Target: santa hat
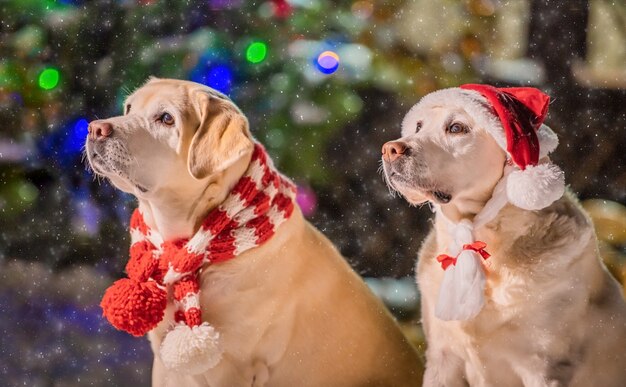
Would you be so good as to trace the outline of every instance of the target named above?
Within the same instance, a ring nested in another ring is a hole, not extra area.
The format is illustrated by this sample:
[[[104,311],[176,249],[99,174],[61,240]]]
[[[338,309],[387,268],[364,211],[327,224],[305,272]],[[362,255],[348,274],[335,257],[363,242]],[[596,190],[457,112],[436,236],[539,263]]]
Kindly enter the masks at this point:
[[[506,88],[497,88],[489,85],[467,84],[459,87],[440,90],[425,96],[412,111],[417,111],[429,106],[447,106],[461,108],[470,114],[478,126],[484,128],[507,154],[510,162],[518,167],[507,176],[506,190],[508,201],[519,208],[530,210],[539,210],[548,206],[561,197],[564,192],[564,174],[560,168],[552,163],[548,159],[542,160],[558,146],[557,135],[547,126],[543,124],[548,108],[550,97],[537,89],[528,87]],[[413,118],[408,113],[407,121]]]

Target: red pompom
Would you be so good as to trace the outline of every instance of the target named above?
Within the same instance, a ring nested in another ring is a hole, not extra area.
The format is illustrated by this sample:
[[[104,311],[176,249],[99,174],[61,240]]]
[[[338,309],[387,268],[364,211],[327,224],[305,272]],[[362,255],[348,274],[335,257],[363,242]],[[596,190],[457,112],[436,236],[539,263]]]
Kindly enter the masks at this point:
[[[103,314],[113,326],[120,330],[123,330],[135,336],[142,336],[155,327],[163,318],[167,302],[167,296],[165,291],[159,288],[154,281],[142,282],[124,278],[117,281],[106,290],[100,305],[103,310]]]

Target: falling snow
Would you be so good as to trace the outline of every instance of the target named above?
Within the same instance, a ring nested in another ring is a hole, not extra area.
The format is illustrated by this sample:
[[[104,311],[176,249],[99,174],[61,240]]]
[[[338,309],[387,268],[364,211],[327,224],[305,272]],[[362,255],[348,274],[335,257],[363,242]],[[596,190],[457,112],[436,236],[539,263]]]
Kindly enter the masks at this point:
[[[565,172],[571,189],[583,199],[599,198],[626,204],[626,8],[619,1],[421,0],[403,2],[306,0],[277,1],[209,0],[58,0],[34,1],[8,0],[0,3],[0,216],[0,384],[38,386],[149,385],[152,354],[146,339],[135,339],[112,328],[103,320],[98,304],[104,288],[122,273],[129,242],[126,227],[136,202],[84,168],[82,146],[89,120],[121,114],[123,99],[151,75],[194,80],[209,85],[229,95],[249,118],[253,134],[267,146],[278,167],[300,184],[302,206],[310,221],[330,238],[399,318],[417,321],[418,302],[412,278],[417,252],[430,227],[431,209],[409,207],[402,198],[391,196],[379,172],[380,145],[399,136],[401,117],[422,95],[437,89],[475,81],[542,88],[553,97],[547,122],[560,137],[561,146],[552,156]],[[616,258],[613,271],[624,270],[625,244],[612,246]]]

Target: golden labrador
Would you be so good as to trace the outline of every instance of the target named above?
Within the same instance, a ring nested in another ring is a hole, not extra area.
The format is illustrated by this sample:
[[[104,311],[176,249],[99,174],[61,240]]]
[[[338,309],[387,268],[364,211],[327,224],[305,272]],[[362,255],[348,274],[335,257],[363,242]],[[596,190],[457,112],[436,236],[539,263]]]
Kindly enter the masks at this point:
[[[159,355],[159,348],[164,336],[174,323],[170,299],[164,320],[148,334],[154,353],[153,386],[417,386],[421,379],[421,364],[415,352],[383,305],[376,299],[358,275],[354,273],[329,240],[307,222],[296,207],[292,216],[278,228],[270,240],[226,262],[203,267],[200,279],[200,301],[203,319],[219,330],[223,356],[217,365],[200,375],[177,374],[164,367]],[[145,222],[166,240],[187,238],[196,231],[207,214],[221,203],[249,166],[254,143],[245,117],[227,97],[203,85],[185,81],[153,78],[126,99],[124,115],[91,122],[86,148],[89,163],[96,173],[109,179],[116,187],[137,197]]]
[[[426,95],[406,116],[402,125],[402,137],[383,146],[383,169],[389,186],[415,205],[430,203],[436,213],[435,227],[422,246],[417,266],[417,279],[421,296],[422,321],[427,341],[425,386],[598,386],[615,387],[626,386],[626,306],[617,283],[607,271],[599,257],[592,223],[572,194],[563,191],[562,174],[546,155],[557,146],[556,135],[542,123],[549,98],[535,89],[495,89],[482,85],[469,86],[442,90]],[[512,134],[504,135],[505,125],[511,130],[519,130],[518,144],[511,144]],[[453,281],[444,283],[448,275],[457,281],[471,280],[463,288]],[[468,240],[461,248],[457,241],[463,233]]]

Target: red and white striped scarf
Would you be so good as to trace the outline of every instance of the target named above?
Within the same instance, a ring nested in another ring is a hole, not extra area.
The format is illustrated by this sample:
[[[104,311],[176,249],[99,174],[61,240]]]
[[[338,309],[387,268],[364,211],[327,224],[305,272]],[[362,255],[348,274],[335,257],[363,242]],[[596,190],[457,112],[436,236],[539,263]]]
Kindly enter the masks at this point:
[[[208,214],[198,231],[189,239],[164,241],[158,233],[147,226],[139,210],[134,211],[130,224],[131,238],[130,259],[126,265],[127,278],[116,281],[106,292],[101,303],[104,315],[114,327],[137,336],[142,336],[155,327],[163,318],[167,300],[167,288],[171,286],[175,308],[174,319],[178,326],[191,328],[203,326],[199,298],[199,272],[207,265],[227,261],[248,250],[261,245],[272,237],[278,227],[293,213],[296,190],[294,184],[275,169],[262,145],[256,143],[250,165],[222,204]],[[172,368],[178,368],[190,360],[178,353],[170,361]],[[171,349],[161,347],[161,354],[165,364]],[[214,335],[209,340],[217,340],[217,334],[210,328],[203,336]],[[172,331],[164,339],[165,346]]]

